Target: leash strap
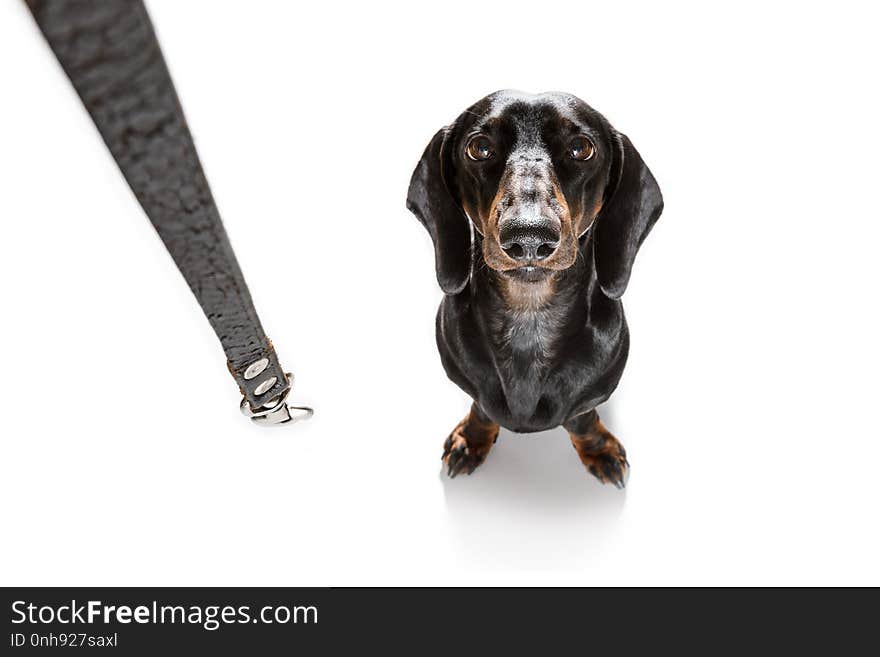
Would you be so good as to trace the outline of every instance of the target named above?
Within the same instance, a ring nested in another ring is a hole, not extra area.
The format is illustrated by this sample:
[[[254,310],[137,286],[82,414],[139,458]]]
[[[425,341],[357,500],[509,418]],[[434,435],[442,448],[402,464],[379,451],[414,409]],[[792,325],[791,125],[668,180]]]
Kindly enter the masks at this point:
[[[311,416],[311,409],[286,405],[293,378],[283,370],[261,324],[214,201],[161,50],[142,0],[118,0],[111,2],[96,0],[26,0],[31,13],[93,120],[125,178],[193,292],[220,341],[228,360],[228,367],[242,394],[241,411],[259,424],[282,424]]]

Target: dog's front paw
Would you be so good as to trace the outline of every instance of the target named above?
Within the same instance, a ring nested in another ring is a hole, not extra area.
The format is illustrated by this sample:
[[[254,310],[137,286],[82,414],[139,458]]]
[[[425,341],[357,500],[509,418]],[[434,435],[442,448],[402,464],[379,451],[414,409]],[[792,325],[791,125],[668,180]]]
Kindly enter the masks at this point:
[[[581,461],[590,473],[604,483],[610,483],[621,489],[625,486],[629,471],[629,465],[623,445],[601,422],[595,411],[577,419],[566,425],[570,433],[571,441]]]
[[[457,428],[445,441],[442,459],[447,467],[447,475],[452,478],[463,472],[469,475],[480,465],[485,461],[490,448],[478,448],[469,446],[466,439]]]
[[[442,459],[447,468],[447,475],[452,478],[463,472],[469,475],[480,465],[484,462],[498,435],[498,425],[481,421],[470,413],[452,432],[445,441]]]
[[[610,483],[621,489],[625,487],[629,472],[629,464],[627,460],[625,450],[618,442],[616,448],[596,454],[585,454],[579,453],[582,462],[591,474],[597,478],[603,483]]]

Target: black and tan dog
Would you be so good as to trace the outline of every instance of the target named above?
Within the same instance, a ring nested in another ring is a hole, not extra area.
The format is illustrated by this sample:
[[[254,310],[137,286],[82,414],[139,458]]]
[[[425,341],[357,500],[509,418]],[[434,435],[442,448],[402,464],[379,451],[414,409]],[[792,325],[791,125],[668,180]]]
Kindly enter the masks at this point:
[[[534,432],[564,425],[582,462],[599,480],[623,487],[629,466],[623,446],[601,423],[595,408],[609,398],[619,381],[628,354],[629,336],[620,298],[626,288],[637,251],[662,211],[663,203],[658,184],[627,137],[613,129],[606,119],[578,98],[561,92],[533,95],[503,90],[480,100],[432,138],[412,176],[406,204],[429,231],[435,248],[437,278],[445,296],[437,316],[437,340],[442,362],[450,379],[474,399],[471,410],[447,438],[443,456],[450,476],[472,471],[486,459],[502,425],[516,432]]]

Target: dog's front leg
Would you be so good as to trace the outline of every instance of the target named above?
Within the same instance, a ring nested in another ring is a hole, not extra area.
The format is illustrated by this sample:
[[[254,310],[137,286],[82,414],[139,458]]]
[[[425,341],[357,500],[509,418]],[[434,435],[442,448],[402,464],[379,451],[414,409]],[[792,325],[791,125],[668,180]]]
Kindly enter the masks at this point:
[[[447,466],[448,475],[454,478],[457,474],[464,472],[469,475],[484,461],[498,436],[499,430],[499,425],[491,421],[474,402],[469,413],[456,427],[445,441],[442,459]]]
[[[604,483],[611,483],[620,488],[624,487],[629,468],[624,447],[613,434],[608,431],[600,420],[597,412],[593,410],[570,420],[563,425],[570,435],[570,439],[582,462],[592,474]]]

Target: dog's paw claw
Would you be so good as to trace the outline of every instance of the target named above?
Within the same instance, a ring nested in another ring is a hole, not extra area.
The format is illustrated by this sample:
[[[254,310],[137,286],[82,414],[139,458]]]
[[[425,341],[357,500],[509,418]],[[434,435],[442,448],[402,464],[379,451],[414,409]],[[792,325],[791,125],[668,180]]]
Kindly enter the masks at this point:
[[[612,450],[598,454],[582,456],[582,460],[586,460],[588,469],[593,475],[603,483],[608,483],[612,484],[619,489],[624,489],[628,478],[630,466],[625,454],[616,450]]]

